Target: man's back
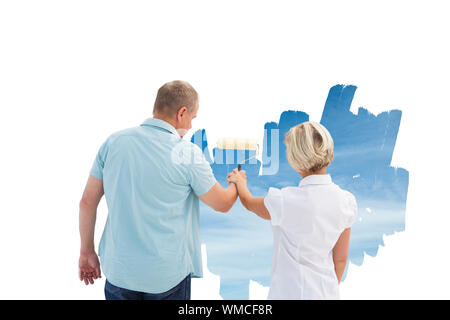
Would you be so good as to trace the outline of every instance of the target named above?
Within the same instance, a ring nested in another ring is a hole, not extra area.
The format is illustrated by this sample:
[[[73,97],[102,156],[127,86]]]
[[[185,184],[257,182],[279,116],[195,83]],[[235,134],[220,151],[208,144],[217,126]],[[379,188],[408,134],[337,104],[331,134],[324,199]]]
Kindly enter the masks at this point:
[[[153,110],[153,117],[146,120],[140,127],[124,130],[111,135],[101,147],[95,160],[80,202],[79,224],[80,238],[79,279],[87,285],[101,277],[100,264],[107,279],[105,283],[105,299],[148,299],[153,300],[190,299],[190,278],[202,276],[199,217],[199,199],[214,210],[221,212],[228,212],[237,199],[236,185],[230,183],[225,190],[216,180],[210,166],[199,147],[181,139],[192,127],[192,122],[199,110],[198,95],[194,88],[185,81],[175,80],[165,84],[158,90]],[[94,242],[95,226],[98,205],[104,194],[106,199],[109,212],[97,255]]]
[[[199,223],[199,202],[197,196],[206,193],[216,182],[209,164],[205,160],[198,147],[181,139],[174,127],[162,120],[149,118],[139,127],[124,130],[111,135],[102,146],[91,170],[91,175],[102,180],[109,213],[107,221],[99,247],[102,268],[109,282],[117,286],[131,290],[146,292],[165,292],[177,284],[190,273],[194,277],[202,277]],[[181,156],[183,160],[196,158],[198,162],[175,161]]]

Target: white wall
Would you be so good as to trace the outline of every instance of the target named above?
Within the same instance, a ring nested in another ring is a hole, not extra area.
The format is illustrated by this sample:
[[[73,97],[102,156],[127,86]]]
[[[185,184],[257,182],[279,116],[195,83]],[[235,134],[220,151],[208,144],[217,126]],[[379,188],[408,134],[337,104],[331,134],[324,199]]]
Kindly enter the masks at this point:
[[[450,27],[445,1],[379,1],[370,3],[359,1],[319,1],[301,4],[297,1],[4,1],[0,2],[0,137],[2,150],[0,160],[0,243],[2,284],[0,290],[0,298],[103,299],[103,282],[87,288],[76,279],[79,247],[78,224],[78,203],[94,157],[101,143],[113,131],[137,125],[150,116],[157,89],[166,81],[180,79],[189,81],[200,93],[200,110],[193,129],[206,128],[209,142],[228,136],[262,139],[264,122],[278,120],[280,113],[287,109],[298,109],[309,113],[311,120],[319,120],[330,87],[338,83],[358,85],[352,108],[365,107],[375,114],[393,108],[402,109],[403,115],[392,164],[409,170],[410,176],[405,231],[385,238],[385,245],[375,258],[367,257],[361,268],[351,264],[347,278],[341,287],[342,298],[450,298],[449,258],[448,159],[448,138],[450,50],[447,31]],[[193,282],[193,297],[202,298],[209,289],[211,298],[218,298],[217,278],[212,275]],[[98,212],[97,243],[108,213],[103,200]],[[266,289],[252,282],[251,297],[258,297]]]

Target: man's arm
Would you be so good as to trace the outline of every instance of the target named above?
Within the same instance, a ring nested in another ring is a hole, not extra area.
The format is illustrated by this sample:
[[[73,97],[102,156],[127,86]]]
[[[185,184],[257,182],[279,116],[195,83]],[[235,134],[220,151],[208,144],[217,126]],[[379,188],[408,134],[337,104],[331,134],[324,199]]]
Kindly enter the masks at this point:
[[[237,199],[237,192],[235,184],[231,183],[229,184],[227,189],[222,189],[224,188],[217,182],[206,194],[199,196],[200,201],[201,200],[210,207],[216,211],[223,212],[228,212],[233,206]]]
[[[335,271],[338,279],[338,283],[340,283],[343,273],[344,273],[347,261],[350,238],[351,228],[348,228],[343,231],[333,249],[333,259],[335,267]]]
[[[94,283],[94,279],[101,278],[100,264],[95,249],[94,240],[94,236],[97,208],[99,203],[104,193],[103,186],[103,181],[92,176],[90,176],[88,180],[79,205],[79,227],[81,243],[79,265],[79,276],[80,280],[85,282],[86,285]]]

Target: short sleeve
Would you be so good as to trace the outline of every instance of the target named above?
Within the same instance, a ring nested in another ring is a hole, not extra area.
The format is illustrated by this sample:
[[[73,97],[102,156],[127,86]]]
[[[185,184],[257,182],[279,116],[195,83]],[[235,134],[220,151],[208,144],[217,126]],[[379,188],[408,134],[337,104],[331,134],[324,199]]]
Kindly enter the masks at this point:
[[[354,195],[349,192],[348,191],[347,198],[347,213],[345,217],[345,228],[350,228],[353,224],[355,222],[358,211],[356,199],[355,199]]]
[[[100,148],[95,159],[91,169],[90,174],[91,175],[101,180],[103,180],[103,171],[108,151],[108,141],[105,141]]]
[[[270,187],[268,193],[264,198],[264,203],[269,212],[271,218],[271,222],[273,226],[280,225],[281,223],[282,214],[283,208],[283,203],[282,192],[281,190],[276,188]]]
[[[210,165],[203,154],[201,150],[197,145],[193,144],[192,150],[193,154],[192,160],[188,165],[188,169],[189,175],[190,185],[196,195],[199,196],[205,194],[216,184],[217,180],[216,180]]]

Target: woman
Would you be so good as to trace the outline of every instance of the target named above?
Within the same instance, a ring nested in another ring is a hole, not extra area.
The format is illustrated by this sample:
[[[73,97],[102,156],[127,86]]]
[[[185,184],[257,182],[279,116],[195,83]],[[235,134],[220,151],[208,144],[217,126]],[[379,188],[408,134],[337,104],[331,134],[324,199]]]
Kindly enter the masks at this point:
[[[274,240],[274,251],[271,272],[271,282],[268,299],[339,299],[339,285],[347,262],[351,226],[357,214],[357,207],[355,198],[350,192],[343,190],[333,183],[326,171],[333,158],[333,140],[326,128],[315,122],[306,122],[293,127],[285,136],[286,154],[290,165],[302,177],[299,186],[280,189],[270,187],[266,197],[253,197],[247,187],[245,171],[235,170],[227,176],[228,181],[236,184],[241,202],[246,209],[255,213],[260,217],[271,221]]]

